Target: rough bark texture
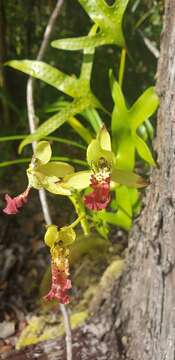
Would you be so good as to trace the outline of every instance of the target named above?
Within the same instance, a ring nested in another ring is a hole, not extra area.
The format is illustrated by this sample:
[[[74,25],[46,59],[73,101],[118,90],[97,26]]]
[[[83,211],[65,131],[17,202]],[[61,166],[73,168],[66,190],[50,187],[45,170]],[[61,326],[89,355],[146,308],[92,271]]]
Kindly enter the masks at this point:
[[[165,15],[161,52],[158,69],[158,78],[157,91],[160,97],[161,104],[158,114],[158,122],[156,144],[156,149],[158,156],[159,169],[153,171],[152,183],[147,193],[145,205],[142,215],[138,223],[134,227],[130,238],[129,245],[128,267],[121,290],[120,298],[122,303],[121,312],[121,319],[124,324],[117,332],[119,338],[121,332],[124,339],[124,345],[121,350],[120,359],[151,360],[171,360],[175,359],[175,243],[175,0],[167,0],[165,7]]]
[[[166,0],[164,26],[162,37],[161,52],[158,69],[158,79],[157,90],[161,101],[158,118],[156,146],[159,168],[153,171],[150,187],[147,191],[144,209],[140,218],[134,226],[129,242],[126,270],[122,277],[116,280],[112,290],[105,293],[98,304],[98,309],[90,321],[83,327],[75,331],[73,335],[74,342],[73,351],[75,360],[120,360],[124,359],[133,360],[175,360],[175,354],[175,0]],[[14,360],[33,359],[65,359],[65,353],[63,340],[44,343],[28,348],[9,357]]]

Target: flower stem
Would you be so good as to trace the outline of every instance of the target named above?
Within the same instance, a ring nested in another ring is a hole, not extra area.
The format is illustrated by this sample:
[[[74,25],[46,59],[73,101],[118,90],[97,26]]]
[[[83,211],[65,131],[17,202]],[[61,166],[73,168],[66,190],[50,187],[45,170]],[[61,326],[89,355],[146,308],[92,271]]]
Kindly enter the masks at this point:
[[[86,217],[84,215],[80,215],[73,223],[66,227],[69,228],[73,228],[77,226],[83,219],[84,218]]]
[[[81,224],[82,229],[85,236],[89,235],[90,233],[90,228],[88,222],[86,218],[86,214],[84,205],[80,195],[78,192],[74,192],[74,194],[69,197],[74,206],[76,212],[78,216],[78,219],[76,221],[79,219]]]

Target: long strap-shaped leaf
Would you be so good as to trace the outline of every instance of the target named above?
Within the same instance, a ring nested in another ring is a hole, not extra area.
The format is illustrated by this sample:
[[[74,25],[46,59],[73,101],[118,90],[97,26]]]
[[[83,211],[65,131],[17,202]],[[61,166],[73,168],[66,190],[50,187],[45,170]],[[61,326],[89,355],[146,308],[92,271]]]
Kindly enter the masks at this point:
[[[84,88],[85,86],[87,90],[90,90],[90,85],[91,75],[92,71],[94,54],[95,50],[93,46],[92,48],[84,49],[83,54],[83,61],[81,67],[80,75],[79,79],[80,83],[83,82]],[[95,35],[98,27],[95,23],[89,33],[90,36]]]
[[[122,24],[123,16],[129,0],[117,0],[111,7],[106,4],[104,0],[79,0],[80,3],[89,16],[100,28],[100,32],[95,35],[90,35],[82,37],[76,38],[70,38],[58,40],[53,41],[51,45],[56,48],[68,50],[79,50],[91,47],[95,47],[107,44],[115,44],[121,47],[125,47],[125,43],[122,28]]]
[[[129,110],[129,115],[131,123],[131,126],[135,129],[136,129],[147,119],[155,112],[159,103],[159,100],[154,87],[149,87],[149,88],[144,91],[144,92],[137,100]]]
[[[7,62],[6,65],[21,71],[33,77],[43,81],[48,84],[63,92],[72,97],[78,97],[85,96],[86,92],[91,92],[90,86],[90,82],[93,63],[94,48],[84,49],[84,55],[82,64],[81,69],[80,76],[78,79],[75,75],[71,76],[68,75],[56,68],[42,61],[23,60],[17,61],[19,60],[12,60]],[[98,25],[94,25],[90,31],[90,35],[96,34],[97,26]]]
[[[72,118],[75,114],[80,113],[91,104],[91,96],[84,98],[76,99],[71,103],[69,103],[67,107],[66,107],[58,113],[53,116],[46,121],[40,126],[37,129],[35,133],[28,136],[27,137],[27,138],[22,141],[20,145],[19,150],[21,152],[24,146],[31,143],[31,142],[40,140],[42,138],[53,132],[66,122],[68,119]]]
[[[108,24],[111,28],[111,20],[112,20],[110,8],[104,0],[78,0],[81,5],[87,13],[91,19],[101,27],[103,28],[108,21]],[[105,18],[105,22],[104,20]]]
[[[73,97],[80,97],[81,93],[80,95],[81,90],[78,86],[78,80],[75,76],[71,76],[67,75],[56,68],[46,63],[41,61],[23,60],[11,60],[6,63],[6,65],[23,72],[35,78],[43,81],[48,84],[65,93]]]

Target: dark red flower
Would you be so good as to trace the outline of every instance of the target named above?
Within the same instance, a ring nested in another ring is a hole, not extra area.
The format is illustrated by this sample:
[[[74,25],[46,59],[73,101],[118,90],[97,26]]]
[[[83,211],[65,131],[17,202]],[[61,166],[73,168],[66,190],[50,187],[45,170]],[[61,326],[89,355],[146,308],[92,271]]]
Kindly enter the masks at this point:
[[[27,198],[30,190],[30,187],[28,187],[25,192],[24,192],[16,197],[12,198],[7,194],[5,196],[6,203],[6,207],[3,210],[3,212],[9,215],[13,214],[17,214],[18,213],[20,208],[27,202]]]
[[[90,184],[93,190],[92,192],[84,197],[84,201],[86,206],[91,210],[99,211],[106,208],[110,201],[110,177],[105,178],[101,180],[98,180],[96,176],[92,174]]]
[[[52,273],[52,282],[51,289],[48,294],[43,297],[44,300],[49,301],[53,299],[55,299],[60,303],[64,304],[68,304],[70,302],[70,298],[67,292],[71,287],[71,280],[67,278],[65,274],[58,271],[57,267],[53,264],[51,269]]]

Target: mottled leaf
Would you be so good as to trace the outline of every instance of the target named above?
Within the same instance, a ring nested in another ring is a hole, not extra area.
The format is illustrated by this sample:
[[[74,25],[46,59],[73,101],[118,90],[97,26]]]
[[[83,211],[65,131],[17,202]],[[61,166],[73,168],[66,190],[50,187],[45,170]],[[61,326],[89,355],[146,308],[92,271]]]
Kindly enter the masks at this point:
[[[28,136],[22,141],[20,145],[19,150],[21,152],[24,146],[34,141],[37,141],[45,137],[49,134],[53,132],[66,122],[69,119],[76,114],[81,112],[91,104],[92,98],[91,96],[87,96],[86,98],[75,99],[72,103],[68,104],[64,109],[47,120],[41,125],[38,128],[35,133]]]
[[[125,43],[122,28],[122,21],[125,10],[129,0],[116,0],[114,4],[110,8],[105,1],[101,0],[78,0],[91,19],[99,26],[100,30],[96,35],[90,35],[77,38],[60,39],[52,42],[52,46],[60,49],[71,50],[78,50],[82,49],[95,47],[107,44],[115,44],[121,47],[125,47]]]
[[[48,84],[65,93],[73,97],[79,97],[80,95],[81,89],[78,85],[78,80],[75,76],[69,76],[62,72],[56,68],[46,63],[41,61],[23,60],[11,60],[6,63],[6,65],[23,72],[33,77],[43,81]]]

